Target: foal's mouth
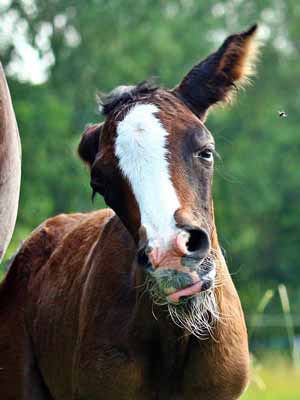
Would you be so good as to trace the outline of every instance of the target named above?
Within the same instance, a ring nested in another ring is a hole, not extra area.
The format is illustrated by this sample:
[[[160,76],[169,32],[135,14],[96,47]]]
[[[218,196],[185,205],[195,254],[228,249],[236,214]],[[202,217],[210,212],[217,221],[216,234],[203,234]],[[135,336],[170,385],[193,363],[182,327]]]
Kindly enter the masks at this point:
[[[153,284],[151,292],[152,296],[156,300],[161,304],[173,304],[174,306],[186,303],[188,301],[192,298],[199,296],[203,296],[206,291],[214,289],[216,273],[215,263],[211,257],[209,257],[196,265],[189,265],[189,267],[183,265],[172,268],[170,266],[166,267],[161,266],[155,270],[150,272],[151,280]]]
[[[200,293],[203,285],[203,284],[199,279],[199,281],[188,286],[182,289],[177,290],[169,295],[167,296],[167,300],[171,303],[175,304],[179,304],[180,302],[192,297]]]
[[[216,265],[214,257],[211,254],[199,263],[187,266],[181,265],[181,269],[159,267],[156,270],[148,271],[147,285],[147,289],[155,305],[167,307],[168,313],[172,321],[178,326],[200,339],[204,339],[212,335],[212,329],[219,318],[219,314],[217,300],[215,291],[216,285]]]

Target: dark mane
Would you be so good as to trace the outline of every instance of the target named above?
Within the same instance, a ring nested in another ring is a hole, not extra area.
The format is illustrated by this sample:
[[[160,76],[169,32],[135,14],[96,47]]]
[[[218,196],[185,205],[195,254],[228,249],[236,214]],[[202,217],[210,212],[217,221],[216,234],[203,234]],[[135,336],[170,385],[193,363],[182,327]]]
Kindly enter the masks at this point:
[[[134,86],[119,86],[114,89],[108,94],[98,96],[98,104],[101,111],[104,116],[108,115],[108,114],[118,106],[122,105],[128,102],[133,102],[144,96],[149,94],[155,91],[158,87],[153,80],[146,80]]]

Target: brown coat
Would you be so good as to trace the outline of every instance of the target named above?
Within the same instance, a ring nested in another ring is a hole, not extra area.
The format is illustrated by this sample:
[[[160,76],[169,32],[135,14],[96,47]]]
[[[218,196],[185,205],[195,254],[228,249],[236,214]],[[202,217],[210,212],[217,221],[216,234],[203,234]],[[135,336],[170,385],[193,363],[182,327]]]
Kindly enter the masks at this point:
[[[53,399],[57,400],[82,399],[129,400],[164,399],[198,399],[231,400],[238,397],[248,380],[248,360],[247,337],[239,300],[224,262],[220,260],[225,284],[217,290],[221,312],[229,318],[219,323],[214,333],[215,340],[200,341],[191,336],[186,336],[167,319],[163,311],[153,309],[147,293],[140,297],[139,272],[136,268],[134,243],[124,226],[110,209],[88,214],[61,215],[47,221],[32,234],[18,254],[0,290],[0,317],[5,323],[0,325],[0,386],[3,399]]]

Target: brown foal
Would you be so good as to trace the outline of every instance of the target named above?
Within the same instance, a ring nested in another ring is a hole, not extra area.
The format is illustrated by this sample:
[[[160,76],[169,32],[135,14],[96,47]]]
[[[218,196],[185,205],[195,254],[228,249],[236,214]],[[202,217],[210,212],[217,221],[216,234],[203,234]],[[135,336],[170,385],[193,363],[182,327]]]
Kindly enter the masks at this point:
[[[59,215],[45,222],[32,233],[17,254],[1,287],[0,296],[0,383],[1,399],[50,400],[194,400],[231,400],[239,397],[247,385],[249,361],[247,334],[241,305],[219,246],[215,225],[211,190],[215,150],[214,139],[204,123],[209,108],[220,101],[228,101],[238,85],[250,76],[255,55],[255,26],[247,31],[228,37],[219,50],[194,67],[174,90],[165,90],[145,82],[136,86],[119,87],[101,101],[106,122],[89,126],[84,133],[79,146],[79,155],[89,166],[93,191],[101,194],[110,208],[86,214]]]

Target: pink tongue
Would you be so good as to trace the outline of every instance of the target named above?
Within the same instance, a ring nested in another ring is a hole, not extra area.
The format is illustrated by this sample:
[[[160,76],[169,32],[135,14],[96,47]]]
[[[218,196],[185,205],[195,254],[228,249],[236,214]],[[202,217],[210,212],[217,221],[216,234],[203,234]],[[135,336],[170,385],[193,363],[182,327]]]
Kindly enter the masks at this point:
[[[197,283],[183,289],[177,291],[168,296],[168,298],[170,301],[174,303],[178,303],[180,299],[180,297],[187,296],[191,296],[201,291],[201,286],[202,286],[201,282],[197,282]]]

